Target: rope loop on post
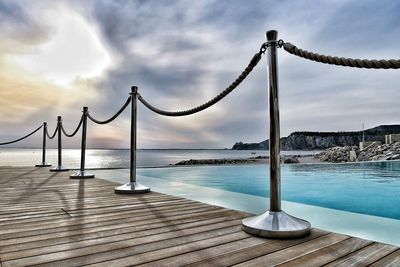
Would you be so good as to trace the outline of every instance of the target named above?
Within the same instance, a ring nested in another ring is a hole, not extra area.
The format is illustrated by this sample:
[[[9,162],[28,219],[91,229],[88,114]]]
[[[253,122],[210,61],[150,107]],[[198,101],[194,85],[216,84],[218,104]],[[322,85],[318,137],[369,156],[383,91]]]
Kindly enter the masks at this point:
[[[283,43],[283,48],[289,53],[309,60],[327,64],[342,66],[361,68],[374,69],[400,69],[400,60],[391,59],[389,60],[379,60],[357,59],[340,57],[323,55],[305,50],[301,49],[290,43]]]
[[[110,118],[106,120],[102,121],[96,119],[91,116],[89,112],[87,114],[88,118],[95,123],[100,124],[106,124],[112,121],[118,117],[125,109],[130,103],[131,101],[131,97],[130,95],[124,104],[117,112],[117,113]]]
[[[83,122],[83,115],[82,115],[79,123],[77,127],[73,133],[72,134],[68,134],[65,130],[63,126],[64,125],[61,125],[61,129],[65,136],[70,137],[76,136],[74,135],[77,133],[81,126]]]
[[[5,145],[15,143],[22,140],[27,138],[28,137],[32,135],[38,131],[44,126],[42,125],[36,129],[32,132],[23,137],[20,138],[15,140],[2,143],[0,143],[0,145]]]
[[[154,106],[147,101],[138,93],[138,100],[145,106],[150,110],[161,115],[168,116],[185,116],[193,114],[201,111],[210,107],[215,104],[221,100],[234,90],[251,72],[254,68],[259,62],[261,60],[262,54],[264,54],[267,48],[271,44],[267,43],[263,43],[258,53],[256,53],[250,61],[248,65],[242,73],[224,90],[212,99],[208,101],[203,104],[187,110],[181,111],[166,111],[158,108]]]
[[[260,53],[264,54],[266,51],[268,47],[275,46],[280,48],[284,45],[284,41],[281,39],[277,41],[274,40],[265,42],[261,45],[259,53]]]
[[[53,135],[50,136],[47,129],[46,130],[46,134],[49,139],[53,139],[57,133],[59,129],[58,124],[57,125],[57,126],[53,134]]]

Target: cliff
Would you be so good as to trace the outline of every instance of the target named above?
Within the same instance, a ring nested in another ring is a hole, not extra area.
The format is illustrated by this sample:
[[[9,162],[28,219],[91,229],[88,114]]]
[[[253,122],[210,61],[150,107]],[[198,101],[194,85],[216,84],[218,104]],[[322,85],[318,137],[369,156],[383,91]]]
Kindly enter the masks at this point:
[[[281,150],[318,150],[338,146],[351,146],[358,145],[362,140],[362,131],[344,132],[315,132],[303,131],[301,132],[293,132],[287,137],[281,138]],[[381,125],[364,131],[364,135],[365,141],[379,141],[384,143],[385,139],[384,138],[385,134],[391,134],[400,133],[400,125]],[[247,143],[239,142],[234,144],[232,148],[234,150],[267,150],[269,147],[268,139],[259,143]]]
[[[234,150],[268,150],[269,146],[268,140],[265,140],[265,141],[258,143],[247,143],[239,142],[235,143],[231,149]]]

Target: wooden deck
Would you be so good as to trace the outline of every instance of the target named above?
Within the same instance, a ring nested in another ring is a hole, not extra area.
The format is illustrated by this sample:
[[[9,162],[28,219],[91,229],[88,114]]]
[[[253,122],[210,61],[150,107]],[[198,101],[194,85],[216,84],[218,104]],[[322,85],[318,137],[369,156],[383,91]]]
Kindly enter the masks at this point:
[[[225,266],[229,265],[246,266],[368,266],[400,266],[400,252],[399,248],[313,228],[312,234],[307,238],[293,240],[273,240],[258,238],[247,234],[241,230],[241,219],[249,215],[244,213],[181,198],[153,192],[148,194],[134,195],[116,195],[113,191],[115,184],[101,179],[73,180],[68,178],[70,173],[50,173],[48,169],[0,167],[0,267],[33,265],[50,266],[130,266],[134,265],[151,266]]]

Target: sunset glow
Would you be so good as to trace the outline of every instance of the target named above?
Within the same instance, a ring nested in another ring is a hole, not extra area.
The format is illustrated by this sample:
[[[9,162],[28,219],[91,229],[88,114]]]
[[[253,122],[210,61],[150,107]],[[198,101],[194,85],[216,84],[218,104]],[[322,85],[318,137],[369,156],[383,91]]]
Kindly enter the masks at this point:
[[[58,12],[44,12],[43,16],[50,25],[49,35],[47,40],[23,54],[9,56],[9,60],[25,71],[33,75],[37,75],[57,85],[64,86],[68,85],[77,78],[94,78],[100,75],[111,63],[111,58],[101,41],[99,35],[94,27],[89,24],[79,13],[67,8],[58,8]]]

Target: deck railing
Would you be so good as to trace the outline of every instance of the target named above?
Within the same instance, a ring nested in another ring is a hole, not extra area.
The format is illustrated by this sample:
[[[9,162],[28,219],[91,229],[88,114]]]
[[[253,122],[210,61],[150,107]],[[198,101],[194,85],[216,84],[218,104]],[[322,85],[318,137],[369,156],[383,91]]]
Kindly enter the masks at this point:
[[[373,69],[400,69],[400,60],[371,60],[326,56],[300,49],[290,43],[279,40],[277,31],[271,30],[266,33],[267,42],[263,43],[258,51],[253,57],[243,72],[225,89],[215,97],[201,105],[182,111],[168,111],[158,108],[151,104],[140,95],[136,86],[131,87],[130,96],[118,111],[110,118],[104,121],[98,120],[91,116],[87,107],[83,107],[83,113],[77,127],[73,133],[69,134],[63,128],[61,115],[57,119],[57,125],[53,134],[49,135],[46,122],[30,133],[21,138],[0,144],[5,145],[17,142],[29,137],[38,131],[43,127],[42,162],[36,167],[47,167],[52,166],[46,162],[46,138],[53,139],[57,133],[58,143],[58,165],[50,170],[58,172],[69,170],[62,166],[62,133],[67,137],[73,137],[82,126],[81,155],[80,170],[69,178],[94,178],[93,174],[87,173],[85,169],[85,158],[87,127],[87,118],[98,124],[106,124],[114,120],[131,104],[130,167],[130,182],[116,188],[114,193],[140,193],[151,192],[149,187],[139,184],[136,180],[137,120],[137,99],[150,110],[164,116],[188,116],[207,109],[221,100],[234,90],[248,76],[261,60],[263,54],[268,51],[269,114],[270,121],[269,140],[270,161],[269,165],[270,177],[270,209],[261,215],[243,219],[242,224],[243,230],[254,235],[276,238],[293,238],[305,236],[310,233],[311,223],[285,213],[281,208],[280,133],[278,67],[277,52],[278,48],[282,48],[291,54],[317,62],[342,66]]]

